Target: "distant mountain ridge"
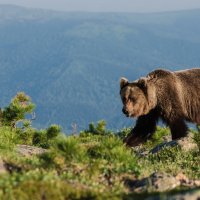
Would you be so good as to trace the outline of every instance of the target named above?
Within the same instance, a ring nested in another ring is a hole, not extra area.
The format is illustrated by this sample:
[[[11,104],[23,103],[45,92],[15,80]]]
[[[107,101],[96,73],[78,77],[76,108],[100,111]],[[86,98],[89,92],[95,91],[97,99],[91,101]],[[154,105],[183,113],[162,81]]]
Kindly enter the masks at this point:
[[[121,112],[121,104],[119,94],[119,80],[121,76],[127,76],[131,81],[145,75],[152,70],[156,68],[164,68],[174,70],[196,67],[200,67],[200,28],[199,24],[200,18],[200,10],[192,10],[166,13],[144,14],[120,13],[72,13],[58,12],[12,6],[0,5],[0,89],[1,93],[0,104],[2,107],[9,103],[10,98],[15,95],[17,91],[24,91],[32,97],[37,106],[36,112],[37,118],[35,122],[38,127],[45,127],[52,123],[57,123],[62,125],[64,129],[70,131],[72,123],[77,123],[78,127],[82,129],[87,127],[89,122],[104,119],[108,122],[108,127],[116,129],[132,124],[132,120],[125,118]]]

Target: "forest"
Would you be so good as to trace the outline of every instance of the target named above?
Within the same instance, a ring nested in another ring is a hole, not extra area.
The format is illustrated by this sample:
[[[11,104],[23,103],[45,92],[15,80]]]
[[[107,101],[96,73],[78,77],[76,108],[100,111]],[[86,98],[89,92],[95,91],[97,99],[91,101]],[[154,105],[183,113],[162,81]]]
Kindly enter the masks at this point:
[[[199,67],[200,59],[199,53],[200,49],[200,28],[199,24],[200,18],[200,10],[160,13],[145,14],[123,13],[78,13],[58,12],[36,9],[31,9],[15,6],[6,6],[0,5],[0,89],[1,93],[0,106],[6,106],[14,95],[19,91],[24,91],[31,96],[36,104],[37,119],[33,122],[36,127],[40,128],[47,127],[54,122],[61,125],[66,132],[72,131],[72,124],[76,124],[79,131],[87,128],[88,124],[92,121],[96,122],[103,119],[107,120],[107,127],[115,131],[127,126],[132,126],[134,122],[124,117],[121,112],[122,107],[119,95],[119,81],[122,76],[127,77],[130,81],[146,76],[150,71],[160,68],[172,70],[179,70]]]

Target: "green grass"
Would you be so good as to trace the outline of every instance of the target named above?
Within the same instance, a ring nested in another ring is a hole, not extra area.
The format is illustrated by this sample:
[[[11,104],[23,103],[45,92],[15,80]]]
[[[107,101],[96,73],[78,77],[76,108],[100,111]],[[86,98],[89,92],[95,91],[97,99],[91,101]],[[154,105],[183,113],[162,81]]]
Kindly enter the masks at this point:
[[[75,199],[129,199],[131,193],[125,185],[123,181],[127,178],[133,179],[146,177],[156,171],[170,173],[175,175],[180,172],[186,174],[189,178],[200,179],[200,167],[199,169],[200,158],[199,149],[187,152],[183,152],[180,148],[167,148],[154,155],[150,155],[143,157],[136,154],[135,150],[125,147],[122,140],[128,133],[130,129],[124,129],[117,133],[107,131],[104,124],[90,125],[89,130],[83,131],[79,135],[73,136],[67,136],[63,134],[58,126],[54,125],[44,130],[37,130],[30,127],[24,130],[19,129],[13,130],[8,127],[0,127],[0,157],[6,164],[10,166],[10,171],[6,173],[0,174],[0,199],[13,200],[17,199],[24,200],[50,199],[54,200]],[[18,144],[27,144],[45,148],[49,151],[41,155],[26,157],[19,155],[16,150]],[[163,137],[169,135],[169,130],[164,128],[158,128],[156,133],[151,140],[141,146],[141,150],[149,150],[156,145],[163,141]],[[194,139],[199,146],[200,142],[199,134],[194,133]]]

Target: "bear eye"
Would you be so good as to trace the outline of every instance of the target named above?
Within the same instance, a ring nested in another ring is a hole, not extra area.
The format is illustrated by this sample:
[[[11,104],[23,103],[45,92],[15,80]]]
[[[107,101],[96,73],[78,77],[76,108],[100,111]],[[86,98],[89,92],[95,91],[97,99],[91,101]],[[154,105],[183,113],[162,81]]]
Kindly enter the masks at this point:
[[[136,98],[132,97],[130,97],[130,101],[135,102],[136,100]]]

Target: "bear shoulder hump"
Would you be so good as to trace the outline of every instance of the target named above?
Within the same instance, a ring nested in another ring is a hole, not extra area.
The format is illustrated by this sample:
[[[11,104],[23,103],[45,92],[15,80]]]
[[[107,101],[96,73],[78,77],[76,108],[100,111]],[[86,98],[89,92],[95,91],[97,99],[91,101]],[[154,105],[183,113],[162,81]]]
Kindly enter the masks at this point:
[[[153,71],[148,74],[147,77],[151,79],[156,78],[160,78],[165,77],[173,74],[172,73],[172,72],[167,70],[161,69],[157,69]]]

